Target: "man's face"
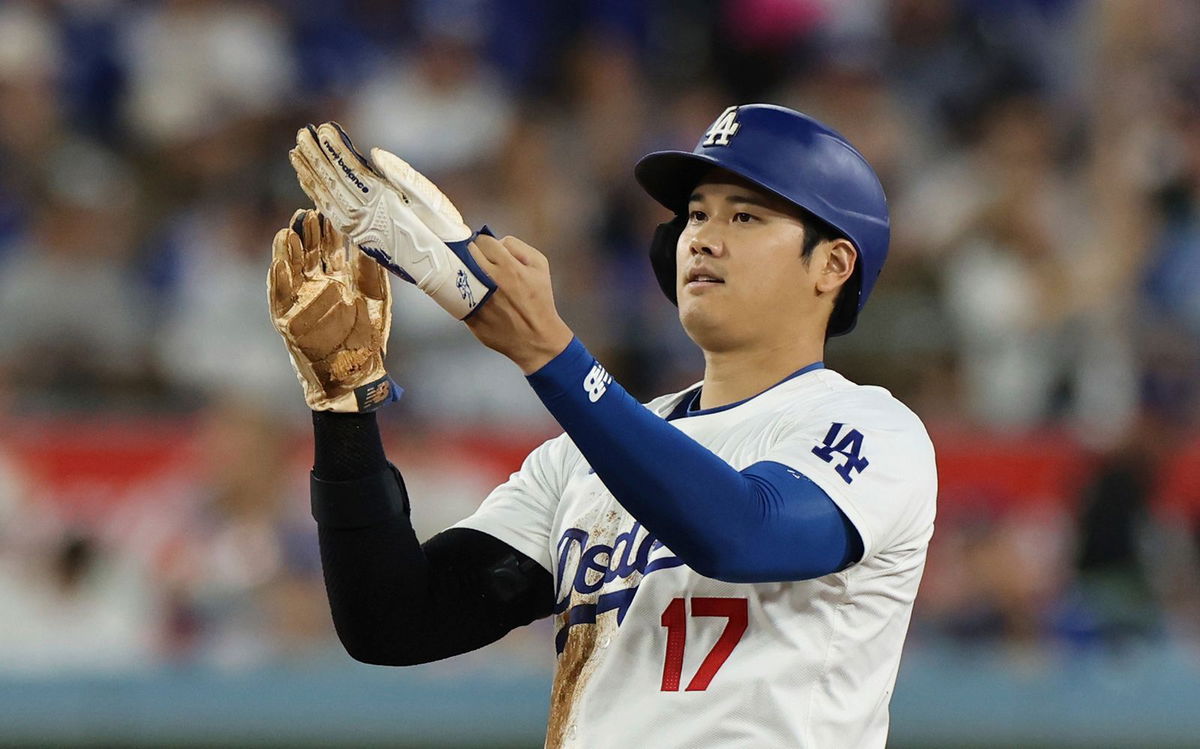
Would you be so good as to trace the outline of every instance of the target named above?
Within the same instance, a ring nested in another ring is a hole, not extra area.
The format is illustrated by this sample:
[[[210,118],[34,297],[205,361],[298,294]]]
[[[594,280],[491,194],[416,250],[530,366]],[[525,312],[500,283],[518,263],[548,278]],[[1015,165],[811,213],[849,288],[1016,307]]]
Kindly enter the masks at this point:
[[[688,206],[688,220],[677,245],[677,293],[680,319],[689,336],[706,351],[724,351],[779,340],[795,340],[805,320],[808,326],[825,323],[813,317],[823,315],[815,288],[817,263],[803,261],[804,227],[798,211],[787,202],[723,170],[714,170],[695,187]]]

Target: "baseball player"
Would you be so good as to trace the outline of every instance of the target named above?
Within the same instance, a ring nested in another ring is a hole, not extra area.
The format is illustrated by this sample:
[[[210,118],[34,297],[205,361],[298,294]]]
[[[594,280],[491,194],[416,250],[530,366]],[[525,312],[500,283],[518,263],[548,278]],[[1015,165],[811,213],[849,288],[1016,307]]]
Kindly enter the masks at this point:
[[[402,665],[427,662],[479,648],[536,619],[553,616],[557,662],[549,709],[547,747],[883,747],[890,696],[935,517],[934,451],[920,419],[882,388],[856,385],[821,364],[826,339],[852,330],[884,264],[890,231],[884,192],[868,163],[843,137],[800,112],[757,103],[725,109],[690,152],[655,152],[640,160],[634,174],[649,195],[675,213],[655,234],[650,255],[658,281],[706,361],[703,381],[643,405],[632,398],[572,333],[555,310],[547,258],[521,240],[471,232],[445,196],[395,155],[377,149],[363,157],[333,123],[302,129],[291,157],[302,185],[320,211],[302,211],[276,236],[269,280],[272,315],[292,355],[315,420],[312,494],[330,603],[338,633],[351,656],[368,663]],[[372,410],[400,395],[383,366],[391,294],[381,264],[416,285],[519,368],[565,433],[541,445],[471,516],[420,544],[409,522],[410,503],[400,473],[385,457]]]

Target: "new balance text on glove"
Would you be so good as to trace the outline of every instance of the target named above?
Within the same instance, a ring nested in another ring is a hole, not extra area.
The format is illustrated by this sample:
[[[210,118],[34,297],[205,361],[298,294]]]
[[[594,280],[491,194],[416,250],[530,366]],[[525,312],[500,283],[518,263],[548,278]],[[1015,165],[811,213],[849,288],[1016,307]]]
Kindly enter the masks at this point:
[[[451,202],[434,184],[393,153],[373,148],[370,159],[358,152],[344,131],[335,123],[325,123],[317,127],[307,126],[297,132],[296,147],[288,153],[302,188],[318,208],[351,243],[393,273],[421,289],[457,319],[465,319],[488,299],[497,286],[476,263],[467,246],[476,237]]]

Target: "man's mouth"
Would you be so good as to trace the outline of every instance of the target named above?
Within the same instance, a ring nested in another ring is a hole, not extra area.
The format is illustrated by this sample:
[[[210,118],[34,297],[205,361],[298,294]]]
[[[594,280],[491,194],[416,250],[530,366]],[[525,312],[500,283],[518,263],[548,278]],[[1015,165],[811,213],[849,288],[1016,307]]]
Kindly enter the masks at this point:
[[[685,287],[704,287],[725,284],[724,280],[713,272],[703,269],[694,269],[687,272],[685,276]]]

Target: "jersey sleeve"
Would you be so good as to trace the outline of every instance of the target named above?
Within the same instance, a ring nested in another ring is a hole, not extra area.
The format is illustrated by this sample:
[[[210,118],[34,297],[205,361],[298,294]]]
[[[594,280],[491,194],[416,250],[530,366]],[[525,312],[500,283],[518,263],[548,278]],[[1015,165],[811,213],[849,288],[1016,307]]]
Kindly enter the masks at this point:
[[[550,547],[551,527],[562,492],[564,477],[568,474],[561,468],[570,441],[563,435],[544,443],[530,453],[518,471],[512,474],[508,480],[493,490],[474,513],[454,525],[487,533],[532,558],[548,571],[554,570]]]
[[[891,396],[881,396],[868,403],[843,398],[787,425],[765,459],[781,463],[811,480],[829,495],[856,528],[863,542],[863,559],[889,549],[927,542],[932,529],[936,495],[936,470],[932,445],[920,420]]]

